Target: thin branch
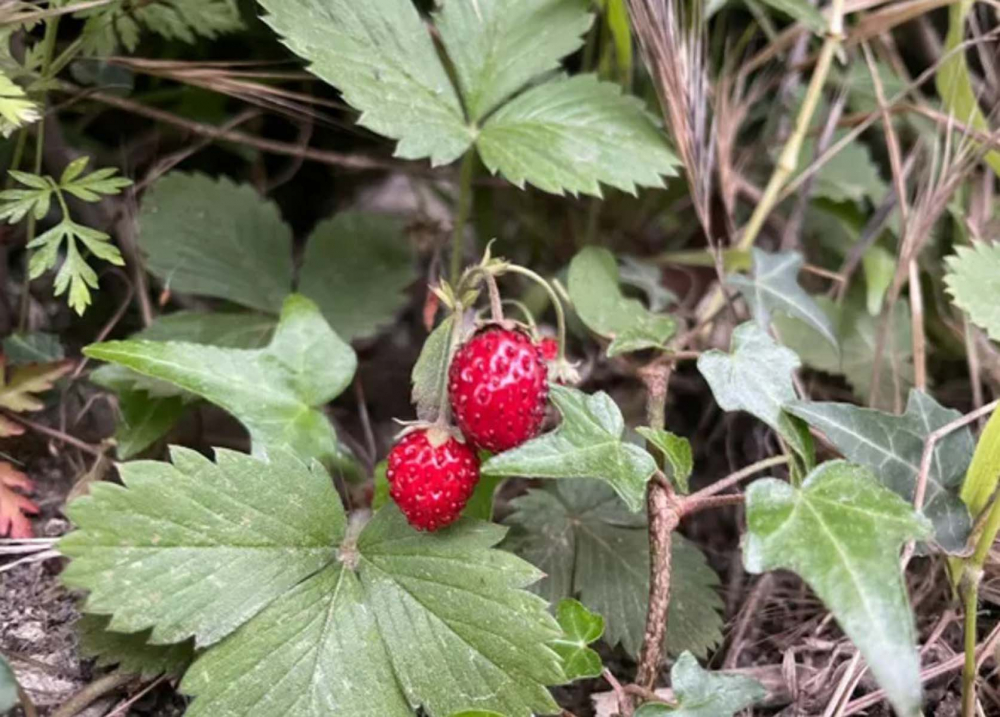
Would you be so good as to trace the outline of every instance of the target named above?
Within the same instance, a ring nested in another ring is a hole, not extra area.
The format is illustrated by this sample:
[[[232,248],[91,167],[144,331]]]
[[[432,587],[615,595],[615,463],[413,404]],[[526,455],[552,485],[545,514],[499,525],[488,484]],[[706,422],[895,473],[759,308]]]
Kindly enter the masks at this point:
[[[67,433],[53,429],[14,413],[4,410],[0,414],[13,422],[37,432],[73,446],[81,450],[97,457],[102,456],[104,452],[101,448],[85,442]]]
[[[785,455],[780,455],[761,460],[743,468],[716,482],[682,499],[685,504],[698,502],[715,495],[762,471],[772,467],[789,463],[789,457]]]
[[[50,717],[74,717],[99,698],[124,686],[136,679],[136,675],[114,671],[88,684],[56,710],[52,712]]]

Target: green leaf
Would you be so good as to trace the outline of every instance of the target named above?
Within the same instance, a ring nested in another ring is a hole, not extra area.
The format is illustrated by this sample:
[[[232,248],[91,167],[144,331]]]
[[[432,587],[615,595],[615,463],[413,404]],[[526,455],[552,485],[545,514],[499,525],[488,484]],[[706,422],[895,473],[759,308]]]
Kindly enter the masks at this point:
[[[655,460],[642,449],[622,440],[625,427],[621,412],[612,399],[604,392],[589,395],[569,387],[552,384],[550,388],[550,398],[562,415],[562,421],[556,430],[538,437],[518,447],[492,457],[481,466],[481,474],[487,476],[542,478],[597,478],[608,482],[632,511],[639,511],[644,503],[645,485],[656,469]]]
[[[500,484],[504,482],[505,478],[497,476],[481,476],[472,494],[463,510],[462,515],[486,521],[492,521],[493,515],[495,494]]]
[[[848,404],[799,401],[786,404],[787,410],[824,433],[833,445],[850,461],[870,468],[880,483],[912,503],[926,439],[931,432],[961,417],[960,412],[944,408],[926,394],[913,389],[904,415],[895,415]],[[935,526],[935,538],[939,545],[950,552],[963,549],[972,526],[969,513],[957,494],[974,449],[972,434],[967,428],[953,432],[935,444],[927,485],[924,512]]]
[[[5,658],[0,654],[0,712],[5,712],[11,709],[19,703],[18,684],[16,676]]]
[[[977,518],[988,506],[1000,480],[1000,411],[995,410],[980,435],[968,470],[962,485],[960,496],[969,509],[973,518]]]
[[[81,36],[83,53],[104,56],[114,54],[120,42],[130,53],[137,48],[143,27],[166,39],[194,43],[198,37],[213,39],[223,34],[241,29],[243,25],[236,0],[161,0],[151,3],[140,0],[113,0],[110,4],[76,13],[77,17],[87,18]]]
[[[452,338],[455,319],[454,314],[449,314],[427,338],[412,371],[412,399],[419,419],[432,422],[437,419],[442,403],[446,398],[448,383],[448,372],[454,348]]]
[[[195,653],[192,641],[188,640],[179,643],[158,645],[149,643],[150,631],[128,633],[108,631],[108,617],[84,613],[75,625],[79,640],[79,650],[82,655],[96,660],[95,666],[100,668],[115,665],[123,672],[137,674],[148,679],[163,674],[174,676],[182,675],[194,658]]]
[[[771,254],[753,247],[753,278],[737,274],[727,276],[726,283],[738,289],[748,303],[754,318],[766,332],[770,327],[772,310],[800,319],[818,332],[836,351],[837,343],[832,324],[827,316],[811,296],[804,291],[798,282],[798,275],[804,263],[801,254],[793,251]]]
[[[214,463],[192,450],[172,448],[173,464],[139,461],[119,466],[125,488],[105,481],[93,484],[89,495],[71,503],[67,513],[78,529],[59,541],[58,550],[72,559],[61,577],[67,585],[89,591],[84,610],[112,617],[107,628],[117,632],[136,632],[152,629],[148,642],[157,645],[176,643],[194,636],[199,647],[216,643],[264,608],[267,604],[328,564],[331,548],[343,534],[345,523],[339,498],[327,473],[318,467],[308,471],[292,455],[274,450],[267,465],[240,453],[219,449]]]
[[[394,319],[396,314],[407,304],[408,298],[403,292],[416,278],[412,254],[403,231],[403,222],[395,217],[364,212],[344,212],[316,226],[306,246],[299,283],[299,292],[316,302],[333,329],[346,341],[372,336]]]
[[[137,455],[167,434],[184,412],[185,404],[183,397],[155,398],[144,392],[138,391],[124,391],[119,394],[118,403],[120,414],[114,438],[117,445],[117,455],[120,460],[125,460]]]
[[[675,176],[678,161],[667,146],[663,132],[653,122],[639,99],[623,94],[619,85],[600,81],[593,75],[580,75],[567,79],[561,78],[535,86],[499,108],[484,124],[476,141],[483,162],[494,175],[498,172],[520,188],[527,182],[547,192],[601,196],[600,182],[633,194],[639,186],[663,187],[661,176]],[[621,162],[623,155],[630,158],[628,162]]]
[[[649,307],[653,312],[660,312],[666,310],[670,305],[678,302],[678,298],[675,293],[663,285],[663,269],[658,263],[626,255],[621,258],[618,279],[620,283],[639,289],[646,294]],[[613,0],[618,3],[623,0]]]
[[[262,199],[250,185],[239,185],[224,177],[215,180],[205,175],[173,172],[158,181],[146,194],[140,212],[138,242],[147,256],[147,269],[173,291],[220,298],[266,312],[277,312],[291,289],[292,270],[291,231],[283,221],[275,203]]]
[[[932,527],[899,496],[880,485],[867,469],[836,460],[817,467],[798,489],[771,477],[753,482],[746,491],[747,537],[744,548],[744,565],[750,573],[786,568],[801,576],[835,616],[842,629],[856,645],[900,717],[916,717],[920,714],[921,688],[913,618],[899,563],[899,552],[904,541],[927,538]]]
[[[95,202],[100,200],[102,196],[119,194],[122,189],[133,184],[132,180],[125,177],[117,176],[118,169],[114,167],[102,168],[84,176],[79,176],[89,161],[89,157],[84,156],[67,165],[60,180],[60,187],[79,199],[89,202]]]
[[[867,146],[856,139],[842,147],[826,161],[815,175],[813,193],[817,196],[826,198],[834,202],[861,202],[867,199],[876,206],[881,202],[887,192],[887,186]],[[814,142],[807,140],[803,145],[803,156],[810,161],[815,155]],[[846,131],[834,132],[833,142],[839,142],[846,135]]]
[[[651,703],[644,705],[635,713],[635,717],[730,717],[764,699],[766,692],[765,688],[754,679],[742,676],[704,670],[691,653],[683,653],[671,667],[671,684],[677,705],[672,707]]]
[[[497,712],[480,710],[464,710],[452,714],[451,717],[505,717],[507,716]]]
[[[693,456],[690,442],[686,439],[668,431],[646,427],[639,427],[635,430],[661,452],[665,459],[665,473],[681,493],[685,494],[689,493],[689,478],[693,470]]]
[[[9,189],[0,191],[0,220],[5,220],[10,224],[20,223],[29,213],[37,220],[43,219],[49,210],[54,189],[45,177],[25,172],[9,170],[9,176],[28,188],[24,189]]]
[[[48,363],[63,359],[65,354],[58,336],[54,334],[42,332],[16,332],[3,339],[2,346],[2,352],[8,365],[13,365],[31,363]]]
[[[170,382],[227,410],[246,426],[258,455],[268,448],[287,445],[302,457],[342,463],[347,457],[338,445],[334,431],[320,408],[340,394],[353,378],[357,362],[354,352],[326,324],[315,305],[304,297],[293,295],[286,300],[273,340],[266,348],[254,350],[227,349],[190,343],[140,340],[116,341],[90,345],[83,351],[89,357],[119,364],[146,376]]]
[[[873,245],[862,257],[862,266],[865,278],[867,306],[868,313],[872,316],[879,316],[885,295],[890,286],[895,274],[897,261],[895,255],[878,245]]]
[[[609,356],[625,351],[665,346],[666,341],[676,332],[676,321],[669,315],[654,314],[646,309],[638,300],[625,297],[619,285],[619,272],[613,254],[605,248],[587,247],[579,252],[571,262],[568,275],[568,289],[575,311],[587,327],[597,334],[614,340],[608,351]]]
[[[565,598],[559,602],[556,613],[557,620],[564,633],[561,637],[551,643],[554,649],[563,660],[563,668],[569,680],[598,677],[602,673],[603,665],[599,654],[587,646],[599,639],[604,634],[604,620],[600,615],[590,611],[581,603],[571,598]]]
[[[945,283],[955,305],[970,315],[971,321],[986,331],[993,340],[1000,341],[1000,246],[979,241],[972,247],[956,247],[956,254],[945,259],[948,271],[945,277]]]
[[[38,120],[41,116],[38,106],[35,102],[29,99],[23,89],[12,81],[4,72],[0,70],[0,134],[7,139],[13,132]]]
[[[991,131],[989,124],[980,107],[978,93],[974,87],[964,50],[958,49],[965,39],[965,30],[966,18],[973,6],[973,0],[961,0],[950,4],[948,14],[949,24],[944,46],[944,55],[936,76],[936,88],[948,113],[964,124],[976,130],[987,132]],[[1000,175],[1000,152],[991,151],[985,154],[985,160],[996,174]]]
[[[434,20],[447,53],[454,66],[464,103],[470,119],[476,123],[536,76],[558,68],[561,58],[577,50],[583,43],[582,35],[589,29],[593,18],[587,11],[589,3],[583,0],[444,0]]]
[[[359,125],[399,141],[394,155],[407,159],[430,158],[432,165],[446,164],[460,157],[472,144],[474,131],[466,125],[459,97],[439,59],[429,32],[411,0],[368,0],[364,2],[349,0],[258,0],[269,13],[262,18],[280,35],[291,50],[310,62],[309,70],[340,90],[346,102],[361,111]]]
[[[604,616],[608,626],[604,639],[611,647],[620,643],[633,657],[638,654],[644,633],[648,599],[649,547],[645,514],[630,514],[607,485],[595,480],[559,481],[545,490],[531,490],[511,502],[515,512],[506,521],[512,527],[507,546],[543,571],[547,577],[532,588],[552,603],[575,594],[585,606]],[[687,649],[702,657],[722,641],[722,601],[718,594],[719,579],[697,547],[675,532],[672,543],[672,590],[667,623],[667,651],[674,656]]]
[[[827,29],[827,23],[822,14],[807,0],[761,0],[766,4],[797,21],[801,22],[813,32],[823,34]]]
[[[807,428],[803,423],[783,410],[783,406],[797,399],[792,379],[794,371],[801,365],[795,353],[779,345],[755,322],[746,322],[733,331],[730,355],[715,349],[704,353],[697,360],[697,367],[707,381],[720,407],[726,411],[743,410],[753,415],[774,429],[804,461],[807,467],[811,467],[815,461],[813,444]]]

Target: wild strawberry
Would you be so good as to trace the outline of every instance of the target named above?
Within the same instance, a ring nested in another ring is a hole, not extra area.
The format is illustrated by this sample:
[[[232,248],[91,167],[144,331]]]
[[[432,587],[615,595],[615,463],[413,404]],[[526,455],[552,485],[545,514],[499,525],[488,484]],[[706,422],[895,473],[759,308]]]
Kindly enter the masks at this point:
[[[548,362],[554,361],[557,359],[559,351],[559,345],[556,339],[549,337],[544,337],[539,341],[539,345],[543,359]]]
[[[527,336],[519,331],[490,327],[474,336],[455,353],[449,372],[449,398],[457,424],[466,438],[477,447],[499,453],[517,446],[538,434],[544,417],[547,397],[547,369],[539,347]]]
[[[435,531],[457,520],[470,497],[479,479],[479,460],[474,449],[440,429],[433,428],[415,430],[403,436],[393,447],[388,457],[387,478],[390,484],[390,494],[411,525],[419,530]]]

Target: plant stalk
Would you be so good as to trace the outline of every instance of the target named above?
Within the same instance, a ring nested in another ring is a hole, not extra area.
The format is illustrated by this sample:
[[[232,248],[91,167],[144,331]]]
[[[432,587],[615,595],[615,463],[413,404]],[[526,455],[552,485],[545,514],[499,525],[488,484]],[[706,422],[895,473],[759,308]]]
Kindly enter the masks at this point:
[[[450,280],[453,285],[457,285],[461,277],[463,252],[463,243],[465,228],[471,212],[472,194],[472,182],[475,165],[475,153],[470,149],[464,156],[460,166],[458,203],[453,226],[452,245],[450,264]]]
[[[552,284],[538,274],[531,270],[516,264],[509,264],[505,267],[505,271],[521,274],[531,279],[544,288],[548,294],[556,314],[559,349],[559,361],[562,362],[565,358],[566,328],[565,313],[559,296],[553,288]]]
[[[962,717],[976,717],[975,712],[976,696],[975,683],[978,671],[976,658],[978,590],[986,560],[1000,527],[1000,494],[994,498],[974,552],[965,567],[964,626],[965,633],[964,640],[965,657],[962,682]]]

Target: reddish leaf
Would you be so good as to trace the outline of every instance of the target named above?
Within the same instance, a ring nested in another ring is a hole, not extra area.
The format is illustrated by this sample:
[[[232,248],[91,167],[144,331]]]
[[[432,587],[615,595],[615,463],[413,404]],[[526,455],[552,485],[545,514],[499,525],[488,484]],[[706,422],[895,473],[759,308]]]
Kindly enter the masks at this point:
[[[14,367],[8,375],[3,357],[0,355],[0,406],[14,412],[35,411],[43,407],[42,402],[34,395],[49,390],[56,380],[72,369],[73,362],[69,360],[40,364],[27,364]]]
[[[31,492],[34,488],[33,482],[23,473],[15,469],[12,464],[5,462],[0,462],[0,536],[7,536],[20,539],[33,537],[33,531],[31,523],[26,515],[37,515],[39,510],[38,506],[28,498],[18,493],[13,489],[18,489],[24,492]]]

